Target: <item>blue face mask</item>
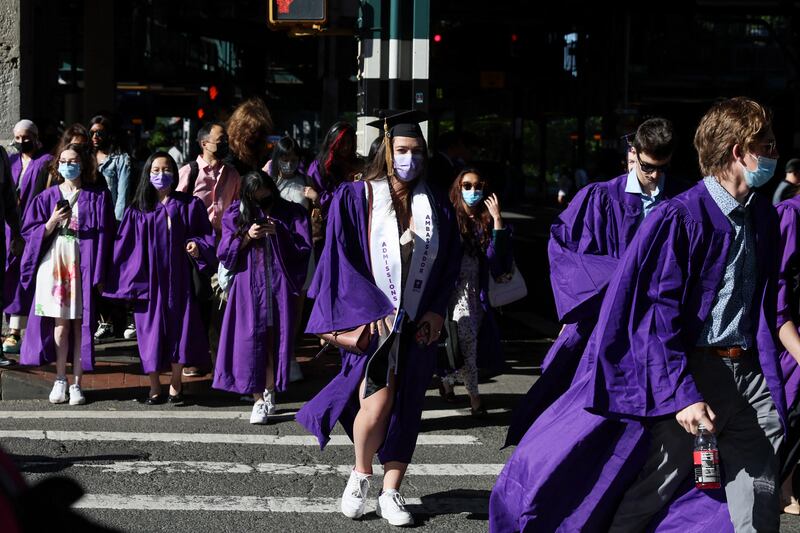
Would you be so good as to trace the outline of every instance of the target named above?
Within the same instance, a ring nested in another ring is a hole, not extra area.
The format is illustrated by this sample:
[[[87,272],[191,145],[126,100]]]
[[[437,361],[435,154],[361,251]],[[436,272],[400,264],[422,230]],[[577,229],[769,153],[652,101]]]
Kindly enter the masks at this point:
[[[80,164],[76,163],[60,163],[58,167],[58,173],[67,180],[71,181],[76,179],[80,176],[81,172],[81,168]]]
[[[483,190],[471,190],[467,191],[462,189],[462,197],[464,201],[469,207],[473,207],[479,203],[483,198]]]
[[[774,159],[763,156],[757,156],[757,168],[754,172],[745,167],[744,172],[745,180],[749,188],[757,188],[764,185],[773,177],[777,164],[777,159]]]

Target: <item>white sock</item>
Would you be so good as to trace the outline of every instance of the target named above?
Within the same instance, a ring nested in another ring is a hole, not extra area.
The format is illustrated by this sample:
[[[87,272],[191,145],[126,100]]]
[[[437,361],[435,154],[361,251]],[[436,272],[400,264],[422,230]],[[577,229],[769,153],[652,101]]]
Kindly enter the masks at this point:
[[[359,472],[354,469],[353,470],[359,480],[368,479],[372,478],[372,474],[368,474]]]

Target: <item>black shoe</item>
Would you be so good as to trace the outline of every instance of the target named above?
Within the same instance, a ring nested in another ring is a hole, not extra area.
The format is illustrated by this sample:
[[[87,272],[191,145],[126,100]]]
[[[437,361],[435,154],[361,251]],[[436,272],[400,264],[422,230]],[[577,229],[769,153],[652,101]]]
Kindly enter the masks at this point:
[[[166,399],[163,394],[159,394],[154,396],[148,396],[142,403],[149,405],[160,405],[165,403]]]
[[[443,383],[441,381],[439,384],[439,393],[443,400],[448,403],[458,403],[458,400],[455,395],[453,390],[447,391]]]
[[[169,403],[173,404],[182,403],[184,402],[184,395],[180,391],[178,394],[174,395],[169,395],[168,399]]]
[[[477,408],[470,408],[471,416],[478,419],[484,419],[488,417],[488,413],[486,409],[482,404]]]

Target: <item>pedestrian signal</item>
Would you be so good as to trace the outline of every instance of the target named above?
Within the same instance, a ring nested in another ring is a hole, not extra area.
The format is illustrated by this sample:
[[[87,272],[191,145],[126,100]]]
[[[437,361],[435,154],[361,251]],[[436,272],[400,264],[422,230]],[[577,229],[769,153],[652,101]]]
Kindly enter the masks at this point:
[[[324,24],[327,19],[327,0],[270,0],[269,9],[269,21],[271,25],[314,25],[318,26]]]

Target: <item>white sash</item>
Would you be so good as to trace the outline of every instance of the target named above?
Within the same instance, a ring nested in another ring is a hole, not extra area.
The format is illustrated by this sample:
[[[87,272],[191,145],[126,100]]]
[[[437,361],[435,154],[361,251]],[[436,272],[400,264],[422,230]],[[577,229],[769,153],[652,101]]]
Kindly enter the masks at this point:
[[[376,284],[392,303],[396,310],[402,307],[406,312],[410,320],[417,320],[421,297],[425,290],[432,267],[437,255],[439,246],[438,223],[430,199],[430,191],[424,182],[417,183],[412,194],[412,227],[414,246],[406,287],[402,287],[402,272],[399,235],[396,214],[392,206],[391,195],[387,178],[370,182],[365,189],[369,200],[369,184],[372,189],[372,223],[369,238],[371,267]]]

